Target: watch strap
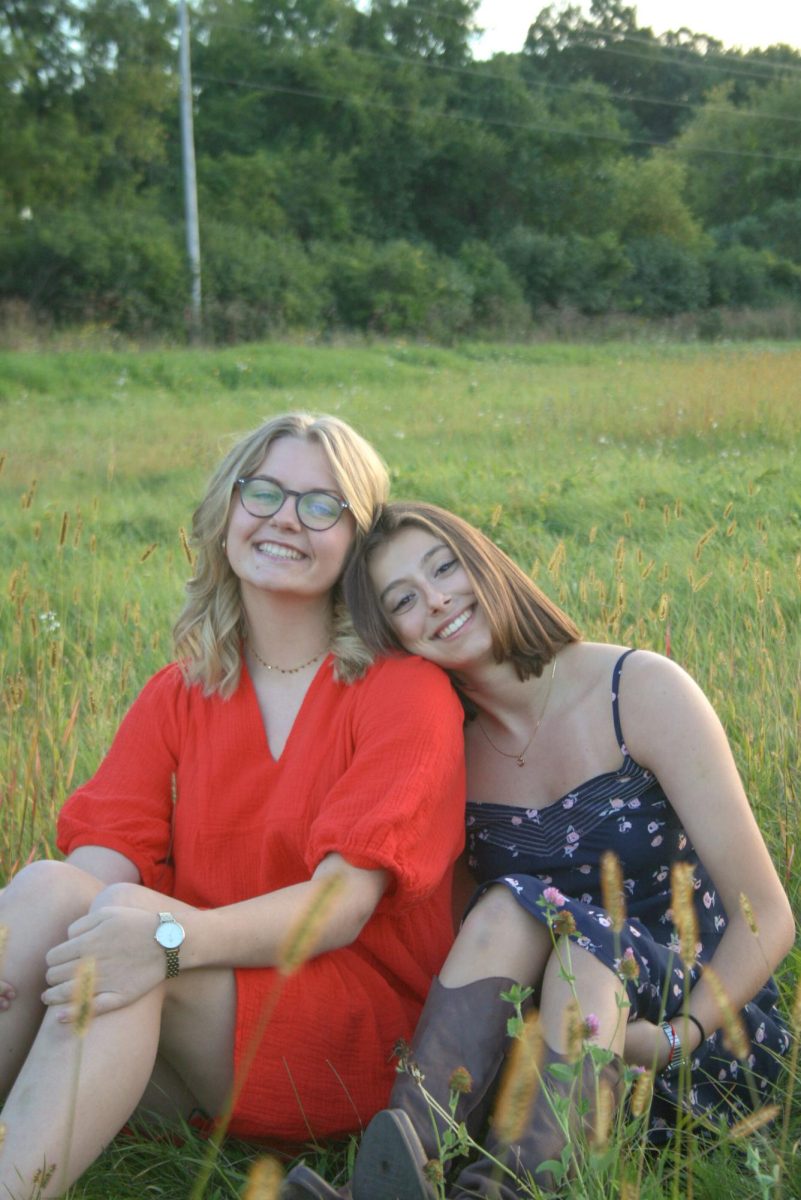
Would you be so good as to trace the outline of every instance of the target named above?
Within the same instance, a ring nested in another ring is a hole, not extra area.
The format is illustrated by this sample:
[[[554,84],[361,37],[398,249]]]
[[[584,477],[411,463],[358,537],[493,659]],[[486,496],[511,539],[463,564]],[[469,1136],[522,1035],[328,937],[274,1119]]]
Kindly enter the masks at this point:
[[[166,957],[166,973],[165,978],[169,979],[178,976],[180,969],[180,963],[179,956],[180,946],[173,948],[162,946]],[[158,912],[159,926],[170,923],[178,924],[173,914],[165,911]]]
[[[668,1021],[663,1021],[660,1027],[669,1045],[670,1049],[668,1060],[663,1070],[663,1074],[671,1076],[677,1073],[684,1065],[686,1060],[681,1040],[673,1024]]]

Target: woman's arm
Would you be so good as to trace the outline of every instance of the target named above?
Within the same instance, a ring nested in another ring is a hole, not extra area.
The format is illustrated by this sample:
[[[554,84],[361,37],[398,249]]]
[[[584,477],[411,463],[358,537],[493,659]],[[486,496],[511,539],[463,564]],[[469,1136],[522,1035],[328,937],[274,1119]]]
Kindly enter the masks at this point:
[[[721,723],[700,688],[679,666],[657,654],[641,651],[627,660],[620,684],[621,716],[627,747],[633,759],[654,772],[680,819],[723,902],[728,924],[710,964],[723,986],[733,1010],[738,1010],[755,995],[792,945],[795,931],[792,911],[750,807]],[[713,992],[703,975],[693,990],[689,1007],[709,1035],[722,1024],[723,1014]],[[741,896],[746,896],[757,931],[756,935],[742,908]],[[693,1048],[701,1038],[697,1032],[690,1043]]]
[[[135,864],[121,853],[101,846],[84,845],[77,848],[67,857],[66,861],[107,884],[128,882],[133,883],[140,883],[140,874]]]
[[[95,1011],[99,1014],[126,1006],[163,982],[165,975],[165,951],[153,940],[159,911],[169,911],[184,928],[186,937],[180,949],[180,973],[200,968],[281,967],[296,953],[299,961],[352,943],[372,914],[388,884],[389,872],[355,868],[338,855],[327,855],[310,880],[233,905],[205,911],[142,887],[113,888],[101,894],[91,912],[69,926],[69,939],[47,953],[47,988],[42,998],[47,1005],[71,1004],[74,996],[76,970],[82,958],[94,960]],[[331,876],[337,876],[338,883],[331,888]],[[62,1019],[71,1019],[66,1010]]]
[[[206,911],[193,909],[184,923],[187,937],[181,952],[182,968],[232,966],[243,967],[279,966],[289,938],[299,933],[299,926],[307,921],[316,925],[311,954],[315,955],[349,945],[356,939],[375,909],[389,883],[389,872],[354,867],[338,854],[329,854],[320,862],[311,879],[237,904]],[[336,874],[339,883],[329,891],[328,882]]]

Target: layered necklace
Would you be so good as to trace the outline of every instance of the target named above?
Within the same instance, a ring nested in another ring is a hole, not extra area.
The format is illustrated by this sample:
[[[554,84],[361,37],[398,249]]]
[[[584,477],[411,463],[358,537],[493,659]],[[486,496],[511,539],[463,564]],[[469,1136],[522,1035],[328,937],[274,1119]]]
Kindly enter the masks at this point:
[[[254,656],[261,666],[270,672],[275,671],[281,674],[288,675],[297,673],[321,659],[327,651],[327,645],[311,658],[300,664],[289,668],[282,667],[276,664],[269,663],[262,658],[251,641],[248,644]]]
[[[557,657],[554,655],[551,675],[548,682],[547,689],[541,711],[532,731],[523,749],[518,753],[511,753],[503,751],[495,744],[478,716],[476,718],[479,727],[487,741],[494,751],[503,757],[515,760],[519,768],[525,767],[526,755],[543,720],[547,707],[556,670]]]

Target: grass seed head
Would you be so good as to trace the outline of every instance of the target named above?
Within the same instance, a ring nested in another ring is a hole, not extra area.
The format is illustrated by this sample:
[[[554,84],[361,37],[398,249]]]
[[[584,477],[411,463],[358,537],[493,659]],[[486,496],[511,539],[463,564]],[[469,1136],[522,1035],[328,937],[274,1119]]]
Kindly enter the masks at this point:
[[[566,1006],[564,1017],[565,1034],[567,1047],[566,1056],[570,1062],[577,1062],[583,1052],[583,1045],[587,1030],[585,1020],[580,1011],[577,1001],[573,997]]]
[[[318,887],[303,911],[293,925],[279,950],[277,964],[279,972],[284,975],[291,975],[310,958],[314,955],[330,913],[334,900],[344,886],[344,880],[341,874],[333,873],[323,877]]]
[[[782,1112],[781,1106],[773,1103],[748,1114],[733,1125],[730,1130],[730,1136],[734,1141],[747,1137],[775,1120]]]
[[[538,1011],[532,1009],[527,1015],[520,1035],[514,1040],[502,1077],[493,1120],[493,1128],[500,1140],[506,1144],[511,1144],[521,1136],[528,1122],[540,1084],[540,1070],[543,1054],[543,1040]]]
[[[640,1182],[638,1172],[629,1168],[627,1173],[623,1175],[620,1184],[620,1200],[640,1200]]]
[[[601,885],[602,903],[612,920],[612,928],[615,933],[619,933],[623,927],[626,915],[622,869],[617,855],[611,851],[604,851],[601,860]]]
[[[602,1150],[607,1145],[612,1125],[615,1109],[615,1103],[612,1089],[606,1081],[601,1080],[598,1086],[597,1104],[590,1141],[591,1147],[596,1150]]]
[[[642,1070],[637,1074],[632,1088],[630,1102],[630,1111],[635,1118],[639,1118],[649,1113],[653,1089],[653,1077],[650,1071]]]
[[[698,926],[693,897],[693,869],[690,863],[676,862],[671,869],[672,917],[679,939],[680,954],[685,967],[689,968],[695,963],[697,956]]]
[[[77,1037],[84,1037],[91,1023],[94,1010],[94,1001],[96,970],[95,958],[90,957],[81,960],[76,974],[75,989],[75,996],[72,1009],[73,1025],[74,1031]]]
[[[745,1062],[750,1052],[750,1043],[742,1020],[739,1014],[733,1007],[722,983],[714,970],[707,966],[704,970],[704,979],[708,984],[721,1011],[724,1037],[724,1046],[740,1060]]]
[[[242,1196],[242,1200],[278,1200],[283,1178],[283,1172],[277,1160],[268,1156],[259,1158],[255,1161],[248,1175]]]
[[[739,896],[739,902],[741,911],[752,933],[756,937],[760,936],[758,927],[751,903],[745,893],[741,892]]]

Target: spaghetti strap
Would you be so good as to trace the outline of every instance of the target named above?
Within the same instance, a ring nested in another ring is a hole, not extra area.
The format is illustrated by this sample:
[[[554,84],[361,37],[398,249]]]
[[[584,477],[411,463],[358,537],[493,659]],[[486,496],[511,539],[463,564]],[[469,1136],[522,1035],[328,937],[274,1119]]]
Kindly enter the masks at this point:
[[[617,740],[623,754],[629,756],[623,737],[619,711],[619,682],[623,664],[626,658],[631,654],[635,652],[635,648],[630,648],[621,655],[614,666],[612,680],[612,708],[614,727]]]

